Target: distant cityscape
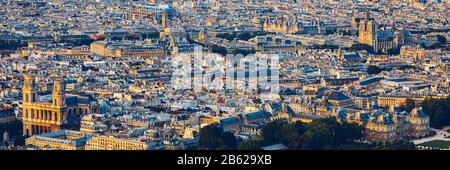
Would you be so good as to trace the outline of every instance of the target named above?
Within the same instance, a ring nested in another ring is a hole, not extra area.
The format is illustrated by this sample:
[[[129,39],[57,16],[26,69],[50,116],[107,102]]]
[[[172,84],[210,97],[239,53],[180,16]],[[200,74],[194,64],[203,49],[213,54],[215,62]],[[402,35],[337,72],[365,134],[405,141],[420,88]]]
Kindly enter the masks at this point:
[[[2,0],[0,4],[0,150],[303,150],[450,150],[450,91],[449,0]]]

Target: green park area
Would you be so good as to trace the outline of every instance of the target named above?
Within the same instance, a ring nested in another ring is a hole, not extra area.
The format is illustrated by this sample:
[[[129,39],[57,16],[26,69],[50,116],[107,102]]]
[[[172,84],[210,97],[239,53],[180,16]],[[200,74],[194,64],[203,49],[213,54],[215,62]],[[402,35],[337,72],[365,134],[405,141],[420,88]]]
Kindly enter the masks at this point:
[[[431,147],[436,148],[449,149],[450,147],[450,141],[437,140],[433,140],[433,141],[426,142],[422,144],[420,144],[420,146]]]

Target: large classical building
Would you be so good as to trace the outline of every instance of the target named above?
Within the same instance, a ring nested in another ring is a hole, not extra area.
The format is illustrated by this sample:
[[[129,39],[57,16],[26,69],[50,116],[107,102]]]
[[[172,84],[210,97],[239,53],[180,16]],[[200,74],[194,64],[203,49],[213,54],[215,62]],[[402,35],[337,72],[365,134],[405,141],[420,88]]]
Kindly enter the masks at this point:
[[[266,32],[275,32],[283,34],[294,34],[298,32],[298,30],[299,32],[297,19],[291,19],[288,17],[286,17],[282,16],[284,17],[279,17],[271,18],[265,17],[263,23],[263,30]]]
[[[375,105],[373,111],[368,111],[352,113],[344,111],[340,111],[338,115],[338,120],[341,121],[351,123],[356,123],[364,127],[365,133],[365,140],[373,142],[390,142],[407,137],[419,138],[425,136],[429,134],[429,116],[423,112],[422,108],[414,108],[411,112],[401,111],[393,107],[388,110],[380,109]]]
[[[373,45],[374,52],[381,53],[390,53],[394,51],[398,51],[403,45],[412,43],[411,42],[411,33],[408,31],[399,31],[389,30],[386,30],[382,31],[377,31],[373,38]]]
[[[161,48],[154,46],[138,46],[133,44],[129,44],[118,42],[109,41],[111,42],[99,41],[98,41],[93,43],[90,46],[90,50],[93,54],[101,56],[110,57],[131,57],[135,56],[146,57],[161,57],[165,56],[165,50]]]
[[[358,42],[361,44],[365,44],[371,46],[372,46],[374,33],[376,32],[376,24],[374,19],[369,17],[367,17],[367,18],[359,20],[359,33]]]
[[[177,14],[177,12],[175,8],[167,6],[161,5],[157,6],[151,5],[132,5],[127,12],[127,18],[132,19],[152,18],[159,18],[164,14],[166,14],[169,19],[170,19],[174,18]]]
[[[85,132],[74,131],[68,130],[61,130],[63,131],[52,132],[39,135],[35,135],[31,137],[26,139],[26,145],[29,145],[37,147],[39,149],[58,150],[84,150],[86,143],[94,134]]]
[[[381,95],[377,97],[377,102],[379,106],[384,107],[389,107],[404,106],[406,105],[406,101],[408,98],[418,103],[423,101],[429,98],[436,99],[444,99],[448,97],[450,95],[446,94],[418,94],[414,95],[410,94],[389,94],[385,95]]]
[[[360,44],[364,44],[373,47],[373,51],[377,53],[391,53],[400,49],[404,45],[412,43],[411,37],[411,33],[408,31],[384,30],[377,30],[377,24],[374,18],[371,18],[367,15],[366,19],[359,19],[359,25],[358,29],[359,34],[358,41]]]
[[[103,136],[99,135],[97,136],[93,136],[87,143],[85,147],[86,150],[147,150],[156,149],[156,146],[153,146],[152,143],[144,142],[136,140],[130,139],[126,139],[118,138],[110,136]]]
[[[65,95],[65,85],[63,80],[58,78],[54,80],[53,85],[52,97],[51,102],[42,101],[38,101],[38,89],[35,81],[35,77],[30,75],[24,75],[24,85],[22,90],[23,96],[23,135],[32,136],[32,135],[58,131],[67,128],[76,128],[80,123],[80,116],[96,111],[96,104],[90,102],[88,97],[73,95]]]

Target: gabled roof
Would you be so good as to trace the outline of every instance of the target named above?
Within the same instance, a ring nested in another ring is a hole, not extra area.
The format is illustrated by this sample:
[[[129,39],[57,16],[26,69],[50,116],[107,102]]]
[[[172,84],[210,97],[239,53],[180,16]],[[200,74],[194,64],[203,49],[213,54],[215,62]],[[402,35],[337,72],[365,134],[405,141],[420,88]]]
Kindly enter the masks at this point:
[[[350,98],[341,92],[333,91],[328,95],[327,99],[330,100],[345,100],[350,99]]]
[[[377,36],[379,38],[392,38],[394,34],[394,32],[392,31],[377,31],[376,37]]]
[[[360,58],[359,54],[357,53],[351,53],[347,54],[344,54],[343,58],[344,56],[344,59],[356,59]]]
[[[228,117],[230,118],[226,118],[220,119],[220,124],[223,125],[235,124],[240,122],[238,118],[234,117]]]
[[[268,118],[272,115],[268,112],[260,111],[256,112],[254,112],[248,113],[244,115],[247,119],[251,119],[264,118]]]

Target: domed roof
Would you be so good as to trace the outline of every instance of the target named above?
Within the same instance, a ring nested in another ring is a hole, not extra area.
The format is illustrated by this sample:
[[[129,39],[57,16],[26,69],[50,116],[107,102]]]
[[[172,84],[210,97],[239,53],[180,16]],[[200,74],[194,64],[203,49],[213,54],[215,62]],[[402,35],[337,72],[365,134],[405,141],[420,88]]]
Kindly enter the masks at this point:
[[[415,108],[411,110],[410,116],[415,117],[425,117],[427,116],[424,112],[421,107],[419,108]]]

